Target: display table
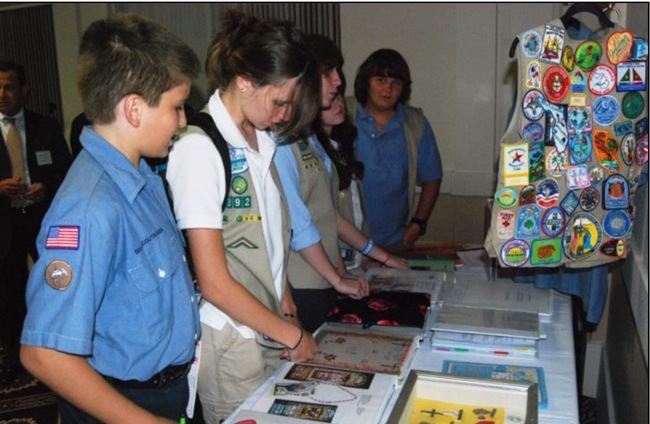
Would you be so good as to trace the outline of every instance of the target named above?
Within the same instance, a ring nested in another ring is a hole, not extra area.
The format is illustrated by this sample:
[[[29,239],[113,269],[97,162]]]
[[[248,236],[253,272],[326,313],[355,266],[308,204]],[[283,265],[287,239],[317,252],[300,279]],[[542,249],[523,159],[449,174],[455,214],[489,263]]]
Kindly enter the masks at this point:
[[[449,360],[542,367],[544,371],[548,400],[547,408],[539,410],[539,424],[579,424],[577,384],[573,338],[571,302],[570,296],[554,293],[554,313],[548,322],[541,321],[547,336],[546,340],[539,340],[538,358],[523,358],[456,352],[445,352],[434,350],[430,347],[431,332],[427,331],[413,360],[410,369],[414,369],[441,372],[444,360]],[[244,402],[239,409],[251,409],[260,396],[273,382],[279,376],[273,375]],[[402,387],[400,385],[394,388],[386,409],[379,422],[386,423]],[[430,328],[435,314],[430,315],[426,328]],[[232,415],[225,423],[233,423]]]

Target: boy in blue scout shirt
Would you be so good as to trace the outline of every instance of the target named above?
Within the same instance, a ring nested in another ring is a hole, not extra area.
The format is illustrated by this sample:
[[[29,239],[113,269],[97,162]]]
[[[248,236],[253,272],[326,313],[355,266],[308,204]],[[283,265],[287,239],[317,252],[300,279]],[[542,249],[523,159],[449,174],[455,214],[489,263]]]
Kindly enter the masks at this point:
[[[60,395],[61,422],[131,422],[135,423],[178,422],[187,403],[188,393],[187,372],[200,331],[197,308],[192,282],[183,253],[182,237],[173,219],[160,178],[153,173],[141,157],[163,157],[167,155],[174,133],[186,124],[183,106],[200,65],[195,53],[182,41],[162,27],[135,15],[117,15],[92,24],[84,34],[80,49],[78,85],[87,116],[94,124],[82,131],[81,142],[84,148],[77,157],[44,220],[37,242],[40,255],[30,274],[27,291],[28,312],[21,339],[21,361],[30,372]]]

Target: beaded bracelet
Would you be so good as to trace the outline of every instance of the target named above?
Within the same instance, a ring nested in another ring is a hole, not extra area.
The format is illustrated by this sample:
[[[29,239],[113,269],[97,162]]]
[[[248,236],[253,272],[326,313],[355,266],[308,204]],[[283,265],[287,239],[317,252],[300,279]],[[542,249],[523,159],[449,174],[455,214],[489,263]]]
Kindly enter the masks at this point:
[[[300,331],[301,329],[300,337],[298,341],[293,348],[287,348],[291,351],[295,351],[293,350],[297,349],[301,342],[302,342],[304,333],[304,330],[301,326]]]
[[[370,252],[374,246],[374,244],[373,240],[369,238],[367,244],[361,252],[361,253],[363,256],[367,256]]]

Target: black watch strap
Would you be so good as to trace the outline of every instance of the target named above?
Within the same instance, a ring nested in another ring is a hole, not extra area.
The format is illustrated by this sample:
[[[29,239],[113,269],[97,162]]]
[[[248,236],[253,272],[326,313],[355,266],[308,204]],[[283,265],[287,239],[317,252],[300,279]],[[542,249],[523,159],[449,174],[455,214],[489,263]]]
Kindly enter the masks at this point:
[[[412,217],[410,221],[410,223],[414,223],[418,225],[420,228],[420,235],[424,235],[426,233],[427,227],[427,222],[424,220],[420,218],[416,217]]]

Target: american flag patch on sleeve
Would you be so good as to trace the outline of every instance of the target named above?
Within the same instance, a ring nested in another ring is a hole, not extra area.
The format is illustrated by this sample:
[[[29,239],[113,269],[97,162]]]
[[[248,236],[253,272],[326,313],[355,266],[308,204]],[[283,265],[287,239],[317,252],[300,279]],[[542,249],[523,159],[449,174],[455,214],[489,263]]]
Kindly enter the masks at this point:
[[[45,243],[45,249],[79,249],[79,233],[80,231],[78,226],[51,226],[48,231],[47,237]]]

